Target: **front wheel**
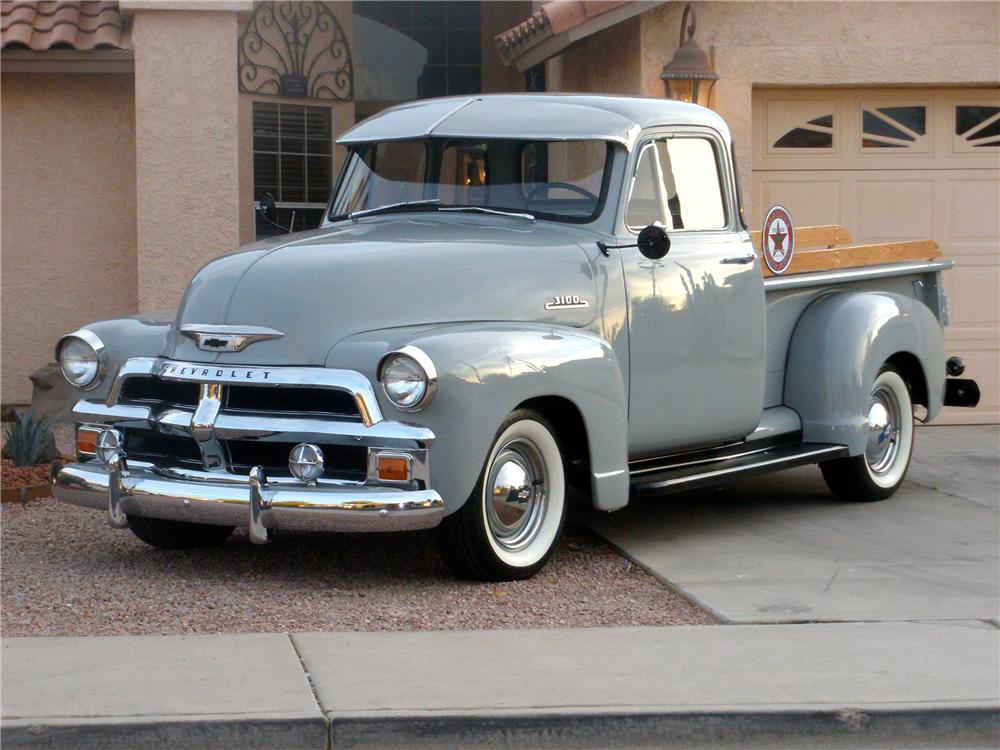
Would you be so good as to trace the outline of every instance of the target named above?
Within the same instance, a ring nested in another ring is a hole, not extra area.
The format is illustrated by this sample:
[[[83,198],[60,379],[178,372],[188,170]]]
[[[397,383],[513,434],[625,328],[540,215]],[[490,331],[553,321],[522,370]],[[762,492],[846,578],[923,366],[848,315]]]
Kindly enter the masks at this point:
[[[563,460],[553,429],[543,416],[531,410],[517,410],[506,419],[500,428],[477,484],[468,500],[460,509],[443,520],[437,531],[439,549],[443,558],[456,575],[468,579],[492,581],[522,580],[531,577],[547,562],[561,533],[565,515],[565,476]]]
[[[840,498],[851,501],[873,501],[885,499],[894,494],[904,479],[912,453],[914,433],[913,407],[909,388],[900,373],[888,364],[879,373],[874,382],[868,408],[868,439],[864,455],[823,462],[819,465],[828,487]]]

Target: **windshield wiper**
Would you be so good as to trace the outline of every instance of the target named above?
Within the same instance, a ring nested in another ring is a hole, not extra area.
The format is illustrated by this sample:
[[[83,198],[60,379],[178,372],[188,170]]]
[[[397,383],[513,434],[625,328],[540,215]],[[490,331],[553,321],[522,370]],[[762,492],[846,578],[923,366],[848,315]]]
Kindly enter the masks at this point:
[[[355,211],[348,214],[350,220],[355,221],[361,217],[389,211],[399,208],[414,206],[431,205],[441,203],[438,198],[413,201],[408,201],[385,205],[373,208]]]
[[[483,207],[479,206],[455,206],[453,207],[443,207],[437,210],[443,211],[460,212],[473,212],[489,214],[509,216],[527,219],[532,222],[536,221],[535,215],[529,213]]]

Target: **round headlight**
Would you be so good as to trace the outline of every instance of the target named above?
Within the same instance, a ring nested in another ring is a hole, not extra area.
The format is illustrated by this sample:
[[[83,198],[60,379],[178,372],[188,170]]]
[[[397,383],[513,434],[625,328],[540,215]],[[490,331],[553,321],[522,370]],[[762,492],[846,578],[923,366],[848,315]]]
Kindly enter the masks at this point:
[[[96,385],[103,373],[103,359],[104,348],[99,338],[88,331],[80,331],[64,338],[59,348],[58,358],[62,373],[68,382],[76,387],[84,389]]]
[[[422,351],[414,347],[405,347],[400,350],[389,354],[383,361],[380,371],[380,379],[384,392],[391,402],[400,409],[414,411],[426,407],[433,398],[436,385],[436,373],[429,357]]]

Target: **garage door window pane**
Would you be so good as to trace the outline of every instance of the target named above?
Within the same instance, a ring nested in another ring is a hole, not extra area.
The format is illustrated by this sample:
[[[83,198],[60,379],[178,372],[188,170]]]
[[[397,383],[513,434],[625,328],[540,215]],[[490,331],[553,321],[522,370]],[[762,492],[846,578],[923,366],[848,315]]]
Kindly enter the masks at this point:
[[[958,105],[955,111],[955,132],[969,145],[976,147],[1000,147],[1000,107],[977,105]]]
[[[862,148],[907,148],[919,144],[923,147],[923,137],[926,132],[926,106],[913,106],[883,107],[867,107],[862,110]]]
[[[800,128],[796,128],[789,131],[776,141],[774,145],[775,148],[833,148],[833,132]]]
[[[907,106],[903,107],[890,107],[878,108],[878,112],[887,117],[918,135],[924,135],[926,131],[926,108],[923,106]]]
[[[659,223],[671,230],[708,230],[725,228],[726,220],[715,150],[710,141],[702,138],[678,138],[657,141],[643,149],[638,163],[632,190],[626,210],[626,223],[630,228],[637,229],[652,223]]]
[[[786,132],[774,142],[773,148],[799,148],[824,149],[833,147],[833,113],[813,118]]]
[[[973,129],[1000,114],[1000,107],[968,105],[959,105],[956,109],[956,135],[964,135],[968,133]]]

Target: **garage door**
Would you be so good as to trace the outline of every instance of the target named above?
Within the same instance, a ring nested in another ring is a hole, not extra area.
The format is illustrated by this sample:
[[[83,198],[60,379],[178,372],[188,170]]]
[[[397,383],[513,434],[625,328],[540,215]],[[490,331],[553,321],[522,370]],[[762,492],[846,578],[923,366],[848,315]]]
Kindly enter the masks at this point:
[[[1000,422],[1000,346],[1000,89],[755,89],[753,104],[753,202],[751,219],[757,229],[769,205],[786,205],[798,225],[840,223],[848,228],[857,242],[869,243],[924,238],[936,239],[956,267],[944,275],[951,304],[951,324],[946,336],[948,353],[964,357],[968,376],[976,378],[983,388],[982,402],[976,410],[946,409],[941,422]]]

